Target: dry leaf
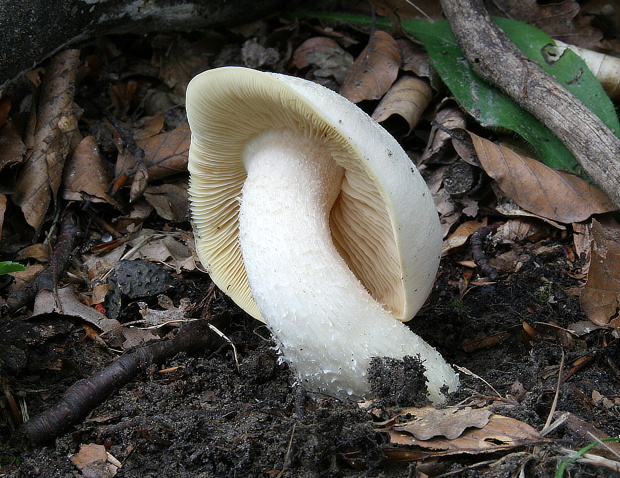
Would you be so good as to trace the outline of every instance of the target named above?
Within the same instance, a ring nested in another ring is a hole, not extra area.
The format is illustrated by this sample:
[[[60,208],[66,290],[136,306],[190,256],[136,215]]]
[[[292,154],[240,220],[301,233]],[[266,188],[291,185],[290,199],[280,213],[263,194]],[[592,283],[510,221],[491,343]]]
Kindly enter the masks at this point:
[[[592,240],[591,253],[591,259],[587,282],[581,296],[582,306],[589,320],[598,325],[611,326],[620,332],[620,319],[617,314],[620,309],[620,226],[616,223],[605,225],[593,219],[591,233]]]
[[[346,77],[340,90],[340,94],[355,103],[365,100],[380,99],[389,89],[397,78],[401,60],[398,45],[389,33],[377,29],[370,38],[368,46],[363,50],[354,63]]]
[[[24,155],[26,152],[26,148],[21,138],[15,129],[12,122],[8,121],[2,128],[0,131],[0,172],[7,166],[22,162]]]
[[[189,219],[189,198],[186,182],[177,182],[175,183],[168,183],[147,188],[144,193],[144,197],[150,205],[155,208],[159,216],[169,221],[180,222]]]
[[[138,146],[144,150],[144,163],[147,167],[150,180],[160,179],[187,171],[187,165],[190,137],[189,125],[184,125],[171,131],[159,134],[142,141],[137,141]]]
[[[473,221],[468,221],[458,226],[456,230],[446,239],[444,241],[442,249],[442,256],[444,256],[463,245],[464,245],[472,234],[481,227],[486,226],[486,220],[482,221],[472,220]]]
[[[2,238],[2,234],[4,221],[5,211],[6,213],[7,200],[6,196],[4,194],[0,194],[0,239]]]
[[[519,242],[527,240],[533,242],[539,240],[549,234],[548,228],[542,223],[533,219],[523,218],[518,218],[507,221],[507,222],[497,228],[496,236],[506,242]]]
[[[63,182],[64,188],[63,195],[63,199],[76,201],[87,200],[100,203],[105,202],[112,205],[120,210],[120,205],[106,193],[106,189],[109,183],[109,179],[101,161],[97,140],[93,136],[88,136],[82,140],[74,151],[65,168],[63,176]]]
[[[184,96],[189,80],[198,73],[206,69],[208,65],[208,56],[210,52],[209,39],[205,37],[199,41],[191,41],[178,34],[160,34],[155,37],[152,42],[154,53],[153,63],[160,64],[159,76],[164,82],[177,95]]]
[[[398,38],[397,42],[401,56],[401,70],[412,72],[417,76],[427,78],[431,76],[431,70],[427,52],[423,46],[412,41],[407,38]]]
[[[459,106],[452,101],[443,101],[440,107],[436,114],[435,120],[437,124],[441,125],[445,129],[441,129],[437,126],[433,126],[427,143],[426,149],[420,159],[421,164],[431,163],[434,164],[451,164],[457,158],[456,153],[452,144],[452,138],[446,130],[460,129],[464,129],[466,122],[465,115]]]
[[[134,140],[136,141],[145,140],[156,135],[160,133],[164,126],[164,116],[160,113],[150,116],[142,118],[136,123],[136,127],[134,133]]]
[[[122,326],[117,320],[108,318],[103,314],[95,309],[87,306],[80,302],[76,297],[72,287],[67,287],[63,288],[59,288],[57,298],[53,291],[46,290],[42,290],[36,295],[33,311],[33,317],[39,315],[55,312],[68,316],[76,317],[86,322],[95,326],[104,332],[109,332],[117,329]]]
[[[560,2],[541,3],[536,0],[494,0],[495,6],[500,9],[506,17],[528,23],[542,30],[551,37],[584,47],[592,48],[598,46],[602,37],[601,31],[583,22],[576,22],[575,17],[580,13],[580,6],[578,2],[572,0]]]
[[[293,65],[297,68],[302,69],[312,65],[317,68],[311,73],[318,78],[324,78],[333,77],[339,85],[344,81],[347,73],[353,64],[353,57],[347,52],[342,49],[335,40],[327,37],[313,37],[302,43],[295,51],[293,57]]]
[[[499,415],[493,414],[488,417],[488,423],[482,428],[471,428],[465,431],[457,438],[450,440],[446,438],[439,437],[428,440],[418,440],[411,434],[403,431],[389,430],[388,434],[392,445],[401,446],[415,446],[427,451],[422,453],[422,457],[433,456],[442,456],[467,453],[471,454],[490,453],[530,444],[539,443],[545,441],[535,429],[525,423],[515,419]],[[386,450],[387,456],[392,456],[392,450]],[[403,459],[413,459],[404,454]]]
[[[457,438],[462,435],[465,430],[473,427],[478,428],[482,428],[487,425],[492,412],[487,409],[472,409],[468,407],[460,409],[449,408],[443,409],[436,409],[433,407],[425,407],[417,409],[407,409],[408,413],[413,415],[414,419],[402,424],[398,424],[392,428],[396,431],[409,433],[414,436],[416,440],[421,440],[425,441],[437,436],[441,436],[452,440]]]
[[[406,120],[409,126],[409,133],[416,126],[423,113],[432,99],[433,95],[432,89],[427,82],[417,77],[407,75],[399,79],[386,94],[382,99],[373,113],[372,117],[378,122],[384,121],[394,114],[401,116]]]
[[[116,458],[107,451],[104,445],[92,444],[82,444],[79,453],[71,456],[70,459],[78,469],[82,472],[82,476],[90,478],[111,478],[115,476],[122,465]]]
[[[439,2],[435,1],[428,1],[424,2],[407,0],[372,0],[371,3],[376,9],[376,11],[379,15],[393,18],[401,20],[424,17],[427,18],[431,17],[435,18],[439,18],[441,14],[441,7]]]
[[[75,86],[76,70],[79,63],[79,50],[66,50],[53,58],[46,73],[39,100],[39,107],[31,154],[26,160],[19,175],[15,192],[12,197],[13,202],[20,206],[27,222],[37,231],[39,231],[50,203],[56,197],[61,181],[65,160],[68,154],[72,136],[77,127],[77,107],[73,101]]]
[[[488,175],[495,179],[501,190],[521,207],[540,216],[563,223],[581,222],[593,215],[616,210],[615,206],[604,193],[584,180],[568,173],[550,168],[538,161],[518,154],[508,148],[497,145],[472,133],[469,133],[481,165]]]

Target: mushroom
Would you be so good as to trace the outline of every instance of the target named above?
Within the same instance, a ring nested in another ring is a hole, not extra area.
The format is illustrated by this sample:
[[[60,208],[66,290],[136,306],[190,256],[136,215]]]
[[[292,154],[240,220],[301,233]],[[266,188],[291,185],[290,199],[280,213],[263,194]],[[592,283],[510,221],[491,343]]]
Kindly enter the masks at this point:
[[[424,367],[429,399],[437,404],[445,400],[445,392],[457,389],[458,377],[437,351],[416,335],[402,322],[411,319],[427,299],[437,271],[442,243],[438,218],[429,190],[415,167],[395,139],[354,104],[329,89],[303,79],[237,67],[225,67],[202,72],[188,85],[186,107],[192,136],[189,157],[191,211],[198,255],[216,285],[249,314],[265,322],[272,332],[280,350],[304,387],[339,397],[365,398],[371,396],[366,373],[372,357],[420,356]]]

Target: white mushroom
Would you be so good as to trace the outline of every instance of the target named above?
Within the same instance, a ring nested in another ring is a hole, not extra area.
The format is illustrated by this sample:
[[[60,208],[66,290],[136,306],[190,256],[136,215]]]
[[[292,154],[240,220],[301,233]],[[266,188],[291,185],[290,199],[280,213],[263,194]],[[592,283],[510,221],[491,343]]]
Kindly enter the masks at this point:
[[[430,293],[438,266],[441,247],[439,223],[431,195],[417,170],[394,138],[356,106],[330,90],[306,80],[242,68],[228,67],[206,71],[193,79],[187,89],[187,110],[192,136],[189,158],[191,207],[198,255],[217,285],[251,315],[267,323],[283,355],[305,387],[341,397],[364,398],[370,395],[366,372],[372,357],[420,356],[424,363],[429,398],[435,403],[445,401],[444,390],[454,391],[459,379],[440,354],[401,323],[413,317]]]

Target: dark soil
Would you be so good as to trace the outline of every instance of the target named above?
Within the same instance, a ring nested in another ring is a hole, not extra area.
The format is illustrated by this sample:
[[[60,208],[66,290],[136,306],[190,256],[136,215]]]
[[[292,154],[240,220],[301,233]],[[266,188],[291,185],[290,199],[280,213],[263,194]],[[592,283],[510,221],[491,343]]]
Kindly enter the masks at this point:
[[[14,477],[72,477],[76,469],[66,457],[77,452],[81,443],[103,443],[123,465],[117,476],[138,477],[380,476],[385,477],[414,476],[415,464],[394,462],[384,455],[388,440],[376,425],[379,417],[394,415],[393,405],[412,405],[409,394],[384,384],[372,414],[353,403],[307,393],[294,384],[286,364],[280,363],[266,328],[220,299],[216,307],[229,310],[222,329],[238,348],[239,370],[231,348],[225,344],[218,350],[196,356],[181,354],[159,368],[175,370],[164,374],[155,368],[112,395],[91,413],[83,423],[46,446],[31,446],[17,439],[5,425],[1,428],[3,452],[0,461],[2,472]],[[549,414],[557,382],[557,369],[564,351],[566,370],[578,358],[591,353],[596,357],[561,386],[557,410],[570,412],[612,436],[620,435],[620,413],[617,405],[608,408],[592,400],[594,390],[606,396],[618,396],[620,388],[610,366],[620,360],[617,344],[604,329],[566,341],[559,329],[584,319],[577,298],[566,293],[575,282],[568,275],[561,241],[550,240],[559,252],[541,257],[533,244],[522,251],[531,258],[517,273],[504,275],[497,284],[473,287],[460,299],[457,284],[461,270],[452,257],[444,260],[436,289],[427,306],[411,327],[440,349],[448,360],[485,379],[495,391],[476,378],[462,374],[462,386],[452,404],[473,397],[496,405],[496,412],[521,420],[541,430]],[[9,377],[13,392],[25,398],[31,417],[53,405],[68,386],[107,365],[115,355],[85,339],[81,325],[59,317],[37,322],[15,322],[23,328],[20,335],[31,339],[13,340],[13,346],[27,346],[28,362],[18,376]],[[460,472],[455,476],[512,476],[526,459],[527,476],[553,476],[559,455],[555,450],[558,445],[577,447],[589,440],[562,426],[552,433],[553,443],[542,446],[528,446],[501,455],[446,458],[434,465],[435,473],[467,469],[479,462],[501,460],[501,468],[485,466]],[[206,292],[207,279],[191,276],[178,291],[179,297]],[[504,331],[511,332],[499,343],[466,353],[462,347]],[[599,476],[600,471],[584,465],[572,465],[571,476]],[[535,337],[525,336],[521,324],[525,321],[542,331]],[[404,369],[415,378],[415,363],[406,363]],[[47,338],[36,337],[36,330],[49,330]],[[392,367],[383,376],[394,379]],[[510,400],[498,401],[494,391]]]

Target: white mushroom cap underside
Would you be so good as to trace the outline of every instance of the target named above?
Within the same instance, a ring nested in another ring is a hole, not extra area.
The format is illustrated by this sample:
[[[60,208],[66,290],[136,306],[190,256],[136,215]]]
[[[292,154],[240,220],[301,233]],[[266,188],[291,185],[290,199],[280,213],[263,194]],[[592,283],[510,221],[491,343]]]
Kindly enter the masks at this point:
[[[378,302],[382,303],[398,320],[410,320],[422,306],[432,287],[439,262],[441,247],[440,227],[433,201],[426,185],[406,154],[392,136],[355,105],[336,93],[317,84],[293,77],[235,67],[225,67],[201,73],[190,82],[187,92],[187,113],[192,135],[188,167],[191,174],[190,192],[197,253],[216,285],[253,317],[262,320],[249,286],[238,241],[238,218],[239,200],[246,173],[243,162],[243,152],[249,140],[259,133],[268,129],[291,128],[313,138],[321,138],[328,144],[335,161],[345,169],[342,191],[332,210],[330,222],[334,242],[351,269]]]

